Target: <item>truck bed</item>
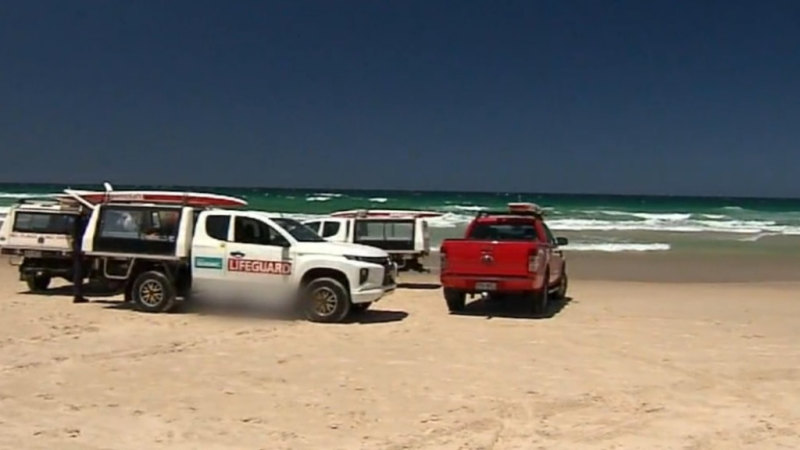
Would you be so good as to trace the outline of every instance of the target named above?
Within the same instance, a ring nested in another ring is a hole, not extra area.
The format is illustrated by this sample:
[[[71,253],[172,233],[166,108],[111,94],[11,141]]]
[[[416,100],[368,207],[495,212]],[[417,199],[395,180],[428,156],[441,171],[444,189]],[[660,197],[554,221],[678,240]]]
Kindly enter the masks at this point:
[[[538,247],[537,242],[511,241],[493,241],[462,239],[448,239],[443,242],[441,250],[446,256],[447,262],[444,270],[447,274],[456,275],[491,277],[529,277],[529,257],[536,254]]]

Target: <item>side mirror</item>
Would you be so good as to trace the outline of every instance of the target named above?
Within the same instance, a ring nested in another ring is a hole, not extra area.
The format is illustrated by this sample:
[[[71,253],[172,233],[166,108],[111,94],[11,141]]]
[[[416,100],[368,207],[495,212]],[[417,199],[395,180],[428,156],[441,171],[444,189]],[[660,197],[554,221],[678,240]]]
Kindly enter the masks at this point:
[[[568,239],[564,237],[557,237],[556,240],[556,244],[559,246],[564,246],[568,245]]]

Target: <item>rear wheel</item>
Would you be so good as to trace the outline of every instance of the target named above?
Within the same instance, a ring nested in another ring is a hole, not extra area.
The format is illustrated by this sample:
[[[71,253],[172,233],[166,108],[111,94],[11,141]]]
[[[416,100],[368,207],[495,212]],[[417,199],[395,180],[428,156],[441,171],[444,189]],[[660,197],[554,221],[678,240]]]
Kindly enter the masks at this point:
[[[531,300],[531,312],[535,315],[543,315],[547,311],[549,300],[549,291],[548,286],[546,280],[542,288],[538,291],[533,293]],[[544,279],[547,280],[549,279],[549,273],[546,273]]]
[[[168,312],[174,308],[176,301],[176,293],[173,284],[165,274],[155,271],[150,271],[140,274],[133,283],[131,294],[132,299],[138,309],[144,312]]]
[[[47,275],[35,275],[27,278],[26,282],[30,291],[35,292],[45,291],[49,286],[51,281],[51,277]]]
[[[466,294],[463,292],[448,288],[444,288],[444,295],[448,308],[450,312],[457,312],[461,311],[465,308],[466,298]]]
[[[302,302],[304,314],[307,320],[314,322],[327,323],[333,323],[342,322],[350,312],[352,307],[347,289],[338,281],[332,278],[321,278],[310,281],[304,289]]]

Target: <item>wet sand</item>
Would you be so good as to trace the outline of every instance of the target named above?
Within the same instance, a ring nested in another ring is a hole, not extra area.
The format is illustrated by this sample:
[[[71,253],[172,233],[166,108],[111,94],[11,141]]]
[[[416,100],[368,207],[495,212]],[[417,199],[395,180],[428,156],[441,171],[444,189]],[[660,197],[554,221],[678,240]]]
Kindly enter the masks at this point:
[[[592,258],[576,257],[569,301],[555,304],[546,318],[528,318],[518,305],[472,303],[465,315],[448,315],[434,276],[403,276],[404,286],[353,323],[338,325],[183,313],[151,315],[131,311],[116,298],[94,298],[92,303],[74,306],[66,295],[28,295],[10,267],[0,267],[0,448],[63,449],[340,449],[449,449],[626,448],[760,449],[800,448],[800,282],[690,283],[595,281],[579,266]]]

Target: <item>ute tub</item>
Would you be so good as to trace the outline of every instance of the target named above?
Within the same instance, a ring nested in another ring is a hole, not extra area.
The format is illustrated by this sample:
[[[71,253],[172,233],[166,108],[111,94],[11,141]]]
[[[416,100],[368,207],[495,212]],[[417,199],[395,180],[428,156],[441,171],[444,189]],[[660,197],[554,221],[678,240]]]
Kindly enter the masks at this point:
[[[542,274],[530,277],[499,277],[471,275],[457,275],[443,274],[440,278],[442,287],[470,293],[485,292],[488,290],[482,289],[476,289],[476,284],[488,282],[496,284],[496,289],[490,292],[516,293],[532,292],[541,290],[544,286]]]

